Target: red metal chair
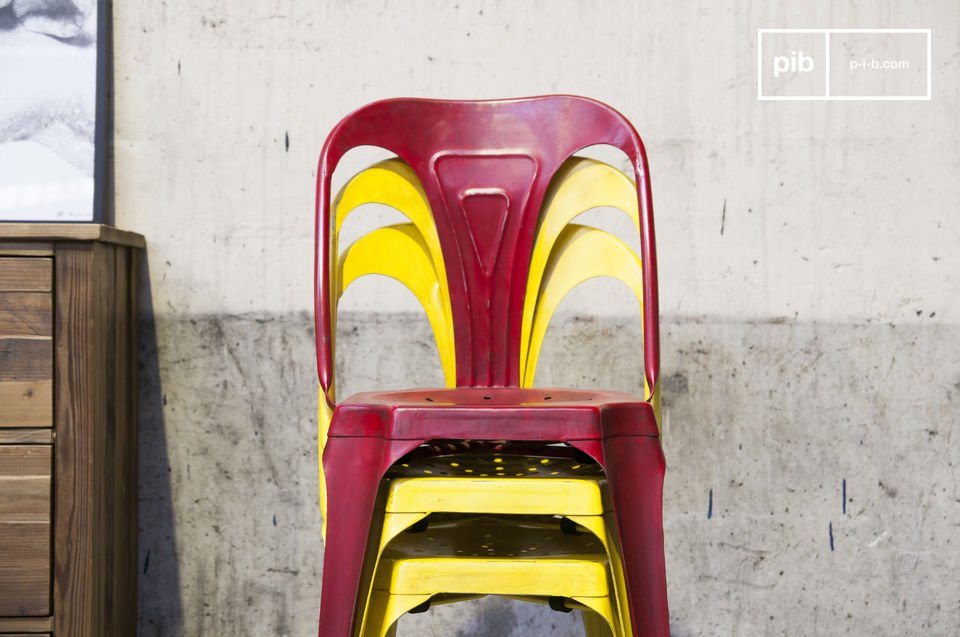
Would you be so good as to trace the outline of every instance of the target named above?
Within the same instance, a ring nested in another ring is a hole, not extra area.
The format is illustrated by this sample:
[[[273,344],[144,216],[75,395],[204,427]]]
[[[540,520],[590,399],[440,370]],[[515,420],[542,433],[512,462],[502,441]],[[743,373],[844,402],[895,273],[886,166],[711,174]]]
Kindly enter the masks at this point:
[[[352,633],[370,527],[381,479],[400,458],[431,440],[447,439],[563,442],[591,456],[603,468],[613,503],[634,635],[669,635],[662,529],[662,482],[665,465],[660,445],[657,417],[659,354],[657,288],[652,209],[647,162],[640,136],[623,116],[602,103],[576,96],[546,96],[502,101],[387,100],[367,105],[343,119],[330,134],[321,153],[318,172],[315,289],[319,379],[332,416],[323,456],[328,512],[319,637],[349,637]],[[603,392],[520,388],[521,325],[528,270],[543,197],[556,171],[573,153],[595,144],[607,144],[624,151],[634,167],[637,186],[643,270],[644,365],[648,394],[643,399]],[[427,196],[436,225],[446,270],[454,329],[457,388],[360,394],[333,405],[335,285],[331,282],[332,237],[331,176],[344,153],[357,146],[379,146],[397,155],[415,171]]]

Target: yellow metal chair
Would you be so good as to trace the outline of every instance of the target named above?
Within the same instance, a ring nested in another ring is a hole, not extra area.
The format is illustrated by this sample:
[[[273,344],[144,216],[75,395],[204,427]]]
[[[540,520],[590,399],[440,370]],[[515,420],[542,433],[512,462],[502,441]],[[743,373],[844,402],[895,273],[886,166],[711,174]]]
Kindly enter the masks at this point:
[[[451,598],[455,600],[492,594],[532,601],[546,601],[555,609],[580,609],[588,615],[597,614],[605,625],[599,635],[620,635],[619,620],[614,606],[606,553],[600,540],[591,533],[583,532],[579,535],[563,535],[560,524],[555,518],[518,515],[506,517],[460,516],[447,514],[432,517],[429,526],[418,534],[403,533],[386,544],[374,579],[362,634],[371,637],[385,636],[403,614]],[[598,522],[602,534],[602,515],[587,516]]]
[[[577,463],[555,464],[547,457],[521,469],[528,475],[538,472],[553,479],[508,477],[495,452],[486,478],[478,469],[457,470],[458,460],[447,461],[458,477],[400,477],[389,481],[379,541],[370,543],[366,606],[361,618],[363,635],[386,635],[402,614],[433,599],[438,604],[488,593],[537,600],[563,597],[585,611],[583,619],[591,634],[631,635],[617,545],[607,537],[599,476],[577,477]],[[638,222],[634,182],[614,168],[594,160],[573,158],[562,168],[544,202],[541,225],[535,245],[524,310],[521,373],[525,387],[533,384],[539,352],[552,314],[564,296],[578,284],[597,275],[621,279],[641,300],[643,267],[628,246],[602,230],[569,223],[580,213],[603,205],[620,208]],[[415,174],[397,159],[379,163],[351,179],[335,201],[336,227],[334,246],[347,215],[364,203],[388,204],[409,218],[411,223],[380,228],[358,239],[338,257],[334,304],[351,283],[365,274],[389,275],[410,289],[424,308],[435,337],[448,387],[454,384],[455,357],[451,315],[442,256],[430,210]],[[321,456],[332,411],[325,396],[321,395],[319,416]],[[530,522],[530,515],[559,516],[578,531],[566,536],[558,525]],[[441,516],[423,533],[410,533],[430,517]],[[492,544],[483,535],[511,538]],[[477,518],[478,514],[511,516],[505,519]],[[444,549],[455,545],[465,547],[444,555]],[[321,464],[321,501],[326,505]],[[418,470],[432,472],[421,463]]]

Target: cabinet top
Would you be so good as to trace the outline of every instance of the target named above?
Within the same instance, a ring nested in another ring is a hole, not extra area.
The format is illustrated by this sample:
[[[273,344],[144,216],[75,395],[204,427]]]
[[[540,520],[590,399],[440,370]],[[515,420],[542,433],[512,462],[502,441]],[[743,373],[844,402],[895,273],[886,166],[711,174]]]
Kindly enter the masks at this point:
[[[56,241],[97,241],[139,248],[145,248],[145,240],[142,235],[103,224],[77,223],[13,223],[5,222],[0,224],[0,241],[9,240]]]

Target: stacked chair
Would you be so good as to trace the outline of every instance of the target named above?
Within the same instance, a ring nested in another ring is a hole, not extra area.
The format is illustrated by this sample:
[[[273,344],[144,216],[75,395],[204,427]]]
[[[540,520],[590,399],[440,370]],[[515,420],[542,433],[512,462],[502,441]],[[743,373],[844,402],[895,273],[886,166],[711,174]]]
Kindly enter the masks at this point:
[[[325,547],[319,637],[391,636],[402,614],[427,610],[431,605],[495,595],[543,603],[558,611],[581,610],[587,635],[669,635],[661,512],[664,462],[659,435],[657,284],[651,200],[647,162],[640,138],[624,116],[598,102],[570,95],[497,101],[386,100],[366,106],[343,119],[327,138],[319,162],[317,199],[316,314],[320,401],[321,503],[324,519]],[[368,274],[388,275],[408,287],[422,304],[435,337],[447,388],[363,393],[335,402],[334,354],[337,301],[353,280]],[[644,397],[615,392],[532,388],[539,352],[553,312],[572,287],[598,275],[621,279],[637,296],[643,329]],[[388,204],[410,221],[376,229],[341,250],[337,236],[348,214],[364,203]],[[579,213],[601,206],[617,207],[632,219],[640,237],[640,255],[602,229],[572,223]],[[359,172],[333,197],[330,179],[343,154],[358,146],[379,146],[396,156]],[[614,146],[629,158],[635,173],[629,177],[606,163],[573,155],[596,143]]]

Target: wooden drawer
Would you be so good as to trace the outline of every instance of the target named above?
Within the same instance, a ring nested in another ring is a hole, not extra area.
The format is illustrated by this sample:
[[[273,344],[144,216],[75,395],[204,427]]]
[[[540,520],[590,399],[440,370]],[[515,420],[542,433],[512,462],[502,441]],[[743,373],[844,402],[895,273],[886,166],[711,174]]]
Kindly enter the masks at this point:
[[[34,224],[0,223],[0,637],[128,637],[136,635],[137,441],[137,296],[138,268],[144,242],[142,236],[95,224]]]
[[[53,291],[53,259],[40,257],[0,257],[0,427],[50,427],[53,419]]]
[[[13,617],[32,617],[49,615],[51,594],[51,501],[52,447],[48,445],[0,445],[0,616]]]

